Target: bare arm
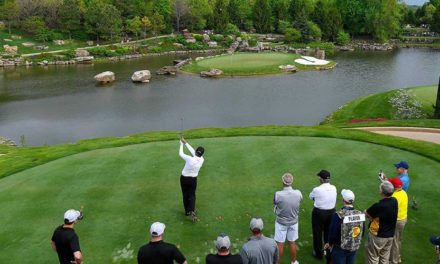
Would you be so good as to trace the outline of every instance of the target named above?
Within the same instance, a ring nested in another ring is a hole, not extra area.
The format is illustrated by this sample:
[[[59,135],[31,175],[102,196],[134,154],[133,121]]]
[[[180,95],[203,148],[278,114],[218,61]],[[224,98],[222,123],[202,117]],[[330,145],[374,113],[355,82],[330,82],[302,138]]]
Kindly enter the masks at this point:
[[[55,241],[51,241],[51,245],[52,249],[56,252],[56,246],[54,242]]]
[[[74,256],[76,263],[77,264],[81,264],[82,262],[82,255],[81,251],[76,251],[75,253],[74,251]]]

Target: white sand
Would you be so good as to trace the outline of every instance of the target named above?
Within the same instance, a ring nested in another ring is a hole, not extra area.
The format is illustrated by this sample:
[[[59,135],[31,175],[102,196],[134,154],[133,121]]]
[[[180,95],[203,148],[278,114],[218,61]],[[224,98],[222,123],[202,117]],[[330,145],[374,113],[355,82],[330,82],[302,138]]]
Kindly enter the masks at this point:
[[[324,60],[320,60],[316,58],[308,56],[302,56],[301,59],[296,59],[295,62],[299,64],[305,65],[309,65],[316,66],[326,65],[331,62]]]

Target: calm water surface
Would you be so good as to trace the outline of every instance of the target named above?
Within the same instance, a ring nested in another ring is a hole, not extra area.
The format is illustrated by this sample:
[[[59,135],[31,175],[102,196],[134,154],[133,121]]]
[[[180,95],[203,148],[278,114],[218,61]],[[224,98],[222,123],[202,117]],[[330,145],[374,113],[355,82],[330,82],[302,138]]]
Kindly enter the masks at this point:
[[[440,51],[425,49],[401,49],[393,52],[359,53],[341,53],[334,56],[339,65],[331,71],[303,72],[291,75],[280,75],[261,77],[202,79],[197,76],[183,74],[173,77],[154,75],[150,84],[133,84],[130,80],[132,73],[137,70],[147,69],[154,71],[162,66],[171,64],[174,57],[153,57],[115,63],[110,62],[84,65],[0,69],[0,135],[8,137],[18,142],[21,135],[25,135],[27,145],[36,145],[74,142],[79,139],[110,136],[122,136],[144,131],[180,129],[180,121],[183,117],[185,129],[204,127],[230,127],[271,124],[286,124],[309,125],[317,124],[340,106],[360,96],[366,95],[396,88],[436,84],[440,73]],[[108,70],[115,72],[117,81],[107,86],[97,86],[93,79],[93,75]]]

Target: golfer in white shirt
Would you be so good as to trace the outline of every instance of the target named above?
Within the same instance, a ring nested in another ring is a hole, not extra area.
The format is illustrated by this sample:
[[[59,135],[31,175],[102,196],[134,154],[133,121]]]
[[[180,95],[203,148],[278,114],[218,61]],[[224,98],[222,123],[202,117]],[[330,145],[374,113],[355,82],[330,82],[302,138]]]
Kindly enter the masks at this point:
[[[312,255],[321,260],[323,257],[323,238],[325,244],[328,243],[328,239],[329,231],[330,226],[332,217],[335,212],[335,208],[337,195],[337,191],[335,186],[330,184],[330,173],[325,170],[321,170],[318,174],[321,185],[313,189],[309,196],[314,202],[314,208],[312,214],[313,245],[314,250]]]
[[[204,160],[203,156],[204,152],[204,147],[198,147],[195,151],[192,147],[182,136],[180,140],[180,145],[179,154],[182,159],[185,160],[185,165],[183,169],[181,174],[180,181],[182,191],[183,199],[183,203],[185,211],[185,216],[192,216],[193,220],[196,220],[195,206],[196,198],[197,177],[200,169],[202,167]],[[184,144],[192,155],[186,155],[183,150]]]

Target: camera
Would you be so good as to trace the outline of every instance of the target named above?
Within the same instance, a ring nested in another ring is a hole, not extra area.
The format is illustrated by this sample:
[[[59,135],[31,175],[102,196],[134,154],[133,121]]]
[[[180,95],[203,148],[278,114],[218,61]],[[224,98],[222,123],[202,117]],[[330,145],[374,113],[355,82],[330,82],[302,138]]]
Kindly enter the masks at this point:
[[[382,169],[381,169],[378,174],[378,177],[380,181],[384,181],[385,179],[385,175]]]

